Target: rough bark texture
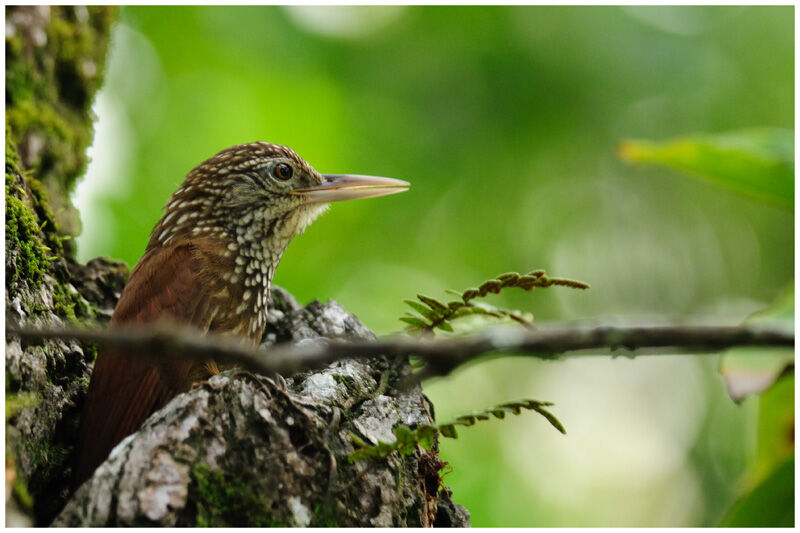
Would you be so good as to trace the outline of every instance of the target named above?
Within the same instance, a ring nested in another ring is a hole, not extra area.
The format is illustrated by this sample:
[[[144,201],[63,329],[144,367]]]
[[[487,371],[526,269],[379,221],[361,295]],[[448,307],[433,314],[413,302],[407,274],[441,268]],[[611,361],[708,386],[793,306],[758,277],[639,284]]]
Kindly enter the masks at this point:
[[[435,454],[419,449],[412,456],[391,455],[385,460],[349,463],[346,456],[354,450],[350,433],[373,443],[393,440],[392,428],[399,423],[412,427],[432,421],[431,408],[419,388],[401,393],[392,386],[408,369],[408,364],[377,357],[372,360],[342,360],[321,371],[274,380],[244,372],[218,376],[179,396],[147,420],[143,428],[116,448],[108,461],[82,486],[53,525],[64,526],[135,525],[198,526],[420,526],[465,524],[466,514],[459,513],[442,490],[438,470],[442,466]],[[265,344],[323,337],[374,338],[372,333],[337,303],[299,305],[287,292],[275,288]]]
[[[114,8],[28,6],[6,8],[6,320],[36,324],[56,324],[74,320],[107,320],[126,278],[128,269],[120,263],[98,259],[84,266],[74,262],[71,242],[66,236],[77,233],[76,217],[68,199],[68,190],[85,166],[85,152],[91,138],[90,102],[100,82]],[[54,341],[25,346],[8,338],[6,353],[6,398],[7,406],[6,473],[9,519],[13,525],[47,524],[67,500],[71,456],[80,401],[86,390],[94,349],[72,342]]]
[[[412,426],[432,420],[432,409],[418,388],[400,393],[393,386],[408,369],[406,363],[377,357],[372,361],[341,361],[324,370],[275,380],[243,373],[217,377],[176,398],[147,421],[142,429],[119,445],[109,460],[73,495],[70,488],[76,430],[96,350],[67,340],[25,344],[7,337],[6,360],[6,449],[7,525],[52,524],[94,525],[468,525],[468,512],[452,503],[437,474],[442,465],[436,453],[418,449],[415,454],[350,464],[345,457],[353,449],[350,432],[369,442],[392,441],[392,427],[399,423]],[[6,320],[39,325],[56,325],[71,321],[107,321],[128,275],[125,264],[101,258],[77,265],[69,236],[79,232],[78,218],[67,197],[71,187],[86,165],[85,151],[92,137],[90,103],[101,81],[110,28],[115,12],[112,7],[8,7],[6,13]],[[373,334],[336,303],[300,305],[286,292],[276,288],[265,344],[309,339],[318,336],[368,338]]]

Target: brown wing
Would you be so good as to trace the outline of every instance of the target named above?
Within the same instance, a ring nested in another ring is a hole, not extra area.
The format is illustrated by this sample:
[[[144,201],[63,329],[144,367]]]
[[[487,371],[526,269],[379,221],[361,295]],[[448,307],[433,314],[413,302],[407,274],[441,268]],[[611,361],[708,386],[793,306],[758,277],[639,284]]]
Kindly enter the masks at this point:
[[[148,416],[184,389],[193,365],[188,361],[168,360],[161,363],[102,349],[96,359],[83,411],[79,440],[79,459],[76,474],[76,484],[82,483],[108,455],[113,447],[125,437],[137,430]],[[210,326],[203,322],[207,315],[209,297],[200,278],[200,267],[194,245],[187,244],[151,250],[140,260],[122,294],[112,318],[112,325],[145,323],[168,317],[180,323],[190,324],[206,329]]]

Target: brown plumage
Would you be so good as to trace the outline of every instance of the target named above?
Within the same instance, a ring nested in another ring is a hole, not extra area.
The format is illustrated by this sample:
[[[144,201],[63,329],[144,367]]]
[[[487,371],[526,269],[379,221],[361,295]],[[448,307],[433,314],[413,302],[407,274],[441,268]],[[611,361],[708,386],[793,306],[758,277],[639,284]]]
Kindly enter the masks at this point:
[[[145,254],[136,265],[113,314],[111,325],[140,324],[167,319],[209,331],[238,335],[257,346],[265,329],[270,283],[279,260],[292,237],[302,232],[326,207],[328,202],[384,195],[406,190],[408,183],[388,178],[346,175],[321,175],[286,146],[257,142],[227,148],[191,171],[167,204],[164,215],[153,230]],[[81,419],[76,483],[83,483],[124,437],[136,431],[147,417],[177,395],[217,370],[211,361],[190,362],[166,358],[157,362],[101,349],[95,363]]]

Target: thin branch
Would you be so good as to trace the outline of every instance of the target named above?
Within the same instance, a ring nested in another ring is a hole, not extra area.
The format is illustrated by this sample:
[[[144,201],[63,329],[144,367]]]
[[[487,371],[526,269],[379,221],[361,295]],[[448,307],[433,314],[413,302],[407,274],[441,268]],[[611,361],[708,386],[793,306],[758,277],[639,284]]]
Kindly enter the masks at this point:
[[[557,325],[533,330],[518,328],[495,328],[470,336],[430,340],[415,338],[352,342],[348,341],[324,339],[274,346],[267,349],[253,349],[232,337],[216,335],[204,335],[192,328],[161,325],[146,328],[82,329],[41,329],[25,327],[7,326],[6,333],[28,341],[70,338],[141,357],[157,360],[163,357],[177,357],[189,359],[212,359],[220,363],[237,365],[268,376],[275,373],[287,376],[299,371],[320,368],[340,359],[376,356],[380,354],[396,356],[413,355],[420,357],[427,365],[413,376],[412,381],[448,374],[458,367],[485,354],[494,353],[516,354],[544,359],[555,359],[565,353],[586,350],[616,351],[622,349],[639,351],[652,349],[686,352],[712,352],[739,346],[794,347],[794,333],[791,326],[783,327],[760,325],[724,326],[672,325],[636,326],[603,326]]]

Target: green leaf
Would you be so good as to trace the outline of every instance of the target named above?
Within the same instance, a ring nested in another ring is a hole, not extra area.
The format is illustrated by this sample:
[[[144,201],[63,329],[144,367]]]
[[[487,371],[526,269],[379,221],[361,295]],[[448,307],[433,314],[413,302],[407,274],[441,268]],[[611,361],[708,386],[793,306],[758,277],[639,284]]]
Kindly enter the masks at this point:
[[[351,462],[368,458],[383,458],[396,449],[396,445],[380,442],[376,446],[363,448],[355,451],[348,456],[348,460]]]
[[[620,157],[624,160],[662,165],[693,174],[746,195],[766,201],[787,209],[794,209],[794,131],[775,128],[762,128],[732,132],[724,134],[698,134],[661,141],[624,141],[619,148]]]
[[[410,306],[421,315],[431,321],[438,319],[442,315],[439,313],[437,313],[425,306],[416,301],[407,299],[403,301]]]
[[[468,307],[462,307],[453,312],[451,319],[454,319],[473,314],[475,314],[474,308],[471,303]]]
[[[783,462],[760,484],[737,501],[722,522],[721,526],[734,527],[794,527],[794,456]]]
[[[521,410],[522,406],[518,403],[515,402],[511,403],[501,404],[501,405],[497,407],[501,407],[510,410],[514,415],[518,415],[521,414]]]
[[[521,402],[523,406],[529,409],[532,409],[536,407],[547,407],[554,406],[554,402],[544,401],[532,400],[528,399]]]
[[[434,445],[437,432],[436,426],[425,424],[417,427],[416,434],[417,440],[420,446],[426,450],[432,449]]]
[[[783,376],[771,387],[760,395],[758,409],[757,450],[755,461],[748,476],[748,481],[752,484],[759,483],[771,472],[775,469],[776,465],[794,454],[795,396],[795,385],[794,373]]]
[[[378,442],[377,446],[370,446],[362,439],[352,432],[350,432],[350,436],[351,440],[358,449],[348,455],[348,461],[352,463],[358,461],[370,458],[383,458],[399,447],[399,441],[393,444],[382,442]]]
[[[502,287],[502,280],[492,279],[494,280],[489,280],[483,283],[478,289],[483,293],[491,292],[492,293],[497,294],[501,291]]]
[[[466,302],[466,301],[474,298],[478,296],[480,296],[480,291],[476,288],[471,288],[466,290],[461,294],[462,300]]]
[[[349,436],[354,445],[358,447],[367,447],[368,445],[366,442],[353,432],[350,432]]]
[[[386,456],[397,448],[397,445],[383,442],[379,442],[374,448],[376,451],[376,456],[381,458]]]
[[[428,328],[429,324],[422,320],[418,318],[409,316],[403,316],[398,319],[402,321],[411,325],[412,326],[420,328]]]
[[[731,349],[721,356],[719,370],[725,381],[729,394],[733,400],[739,402],[749,395],[760,393],[773,384],[779,375],[793,362],[794,356],[793,349],[747,347]],[[745,323],[762,323],[785,324],[791,329],[794,317],[794,284],[790,283],[769,307],[746,318]]]
[[[540,414],[556,429],[563,434],[566,434],[566,430],[560,421],[551,413],[545,409],[539,406],[532,407],[532,409]]]
[[[491,316],[497,318],[502,318],[503,314],[494,306],[490,306],[487,304],[483,303],[481,304],[475,304],[472,308],[472,314],[478,314],[487,316]]]
[[[371,447],[366,447],[355,450],[348,455],[348,460],[350,463],[354,463],[358,461],[364,460],[373,456],[374,458],[375,448]]]
[[[448,311],[448,307],[442,303],[435,299],[424,295],[418,294],[417,297],[418,299],[427,305],[437,313],[438,316]]]
[[[448,438],[457,439],[458,435],[454,425],[452,424],[445,424],[438,427],[440,434],[444,437]]]
[[[472,415],[463,415],[455,418],[455,423],[466,426],[473,426],[476,422],[476,418]]]
[[[452,332],[454,331],[452,327],[449,323],[445,322],[442,322],[438,324],[437,323],[436,328],[441,329],[445,331]]]
[[[421,294],[416,295],[419,301],[404,300],[418,315],[407,313],[408,316],[399,319],[412,326],[405,331],[413,333],[415,329],[420,329],[433,336],[435,329],[454,332],[452,321],[470,315],[480,315],[517,322],[525,327],[530,327],[534,317],[528,313],[495,307],[483,302],[479,304],[472,303],[472,299],[486,296],[490,293],[499,293],[506,288],[515,287],[526,290],[536,287],[549,287],[555,285],[584,289],[589,287],[583,282],[561,278],[548,278],[543,270],[536,270],[523,277],[516,273],[505,273],[494,279],[486,281],[477,288],[468,289],[460,294],[450,290],[446,291],[451,294],[459,295],[462,299],[444,303],[434,298]],[[467,329],[480,327],[481,320],[473,320]]]
[[[450,311],[453,312],[458,310],[462,308],[466,305],[463,301],[452,301],[447,304]]]
[[[416,435],[411,429],[403,425],[399,425],[394,429],[394,433],[396,440],[395,449],[399,450],[401,454],[408,455],[413,453],[416,447]]]

